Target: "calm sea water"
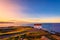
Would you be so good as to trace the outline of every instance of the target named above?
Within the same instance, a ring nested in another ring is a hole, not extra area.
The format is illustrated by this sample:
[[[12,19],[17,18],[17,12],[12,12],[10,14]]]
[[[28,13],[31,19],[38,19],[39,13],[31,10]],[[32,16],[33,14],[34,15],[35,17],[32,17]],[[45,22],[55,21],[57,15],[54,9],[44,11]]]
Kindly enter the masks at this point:
[[[49,31],[53,31],[60,32],[60,23],[44,23],[43,22],[42,27],[47,29]]]
[[[44,28],[49,31],[53,31],[60,32],[60,23],[42,23],[42,28]],[[32,24],[22,24],[25,26],[30,26],[34,27],[34,23]]]
[[[43,28],[49,31],[53,31],[60,32],[60,23],[39,23],[42,24],[42,28]],[[34,27],[34,24],[36,23],[32,23],[28,24],[0,24],[0,27],[6,27],[16,25],[26,26],[30,26]]]

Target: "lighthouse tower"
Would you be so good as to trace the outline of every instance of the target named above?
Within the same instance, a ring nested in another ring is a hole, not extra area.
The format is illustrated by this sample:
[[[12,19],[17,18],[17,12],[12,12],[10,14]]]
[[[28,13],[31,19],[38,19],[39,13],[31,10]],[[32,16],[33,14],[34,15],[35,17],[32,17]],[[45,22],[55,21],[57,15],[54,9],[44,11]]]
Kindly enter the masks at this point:
[[[42,29],[42,24],[34,24],[34,28],[41,29]]]

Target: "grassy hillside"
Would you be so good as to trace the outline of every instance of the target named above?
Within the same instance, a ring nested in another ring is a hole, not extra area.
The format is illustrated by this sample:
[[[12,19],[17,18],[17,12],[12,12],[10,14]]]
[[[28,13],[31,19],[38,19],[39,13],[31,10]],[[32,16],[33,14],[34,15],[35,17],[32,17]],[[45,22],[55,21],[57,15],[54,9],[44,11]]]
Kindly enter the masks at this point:
[[[15,40],[19,40],[17,39],[22,40],[60,40],[60,36],[57,34],[53,34],[49,32],[46,30],[33,28],[29,26],[24,27],[26,26],[21,26],[13,28],[14,30],[2,33],[1,31],[0,34],[0,39],[3,40],[12,40],[10,39]],[[4,31],[5,31],[5,30],[4,29]]]

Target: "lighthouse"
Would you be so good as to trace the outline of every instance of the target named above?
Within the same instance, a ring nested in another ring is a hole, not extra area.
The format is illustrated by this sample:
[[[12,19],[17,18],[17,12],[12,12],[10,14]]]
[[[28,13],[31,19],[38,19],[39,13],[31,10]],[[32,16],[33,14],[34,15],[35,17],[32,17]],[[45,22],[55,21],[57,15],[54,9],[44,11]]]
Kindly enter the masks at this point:
[[[42,24],[34,24],[34,28],[41,29],[42,29]]]

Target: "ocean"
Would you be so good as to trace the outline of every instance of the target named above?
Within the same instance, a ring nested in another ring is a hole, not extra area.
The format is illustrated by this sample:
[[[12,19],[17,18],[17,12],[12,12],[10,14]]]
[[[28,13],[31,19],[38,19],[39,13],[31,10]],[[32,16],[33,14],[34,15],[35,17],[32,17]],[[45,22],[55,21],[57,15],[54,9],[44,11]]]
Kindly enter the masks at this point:
[[[42,24],[42,28],[47,29],[45,30],[51,31],[60,32],[60,23],[38,23],[40,24]],[[0,27],[3,27],[14,26],[12,25],[17,26],[17,25],[24,26],[29,26],[34,27],[34,24],[38,24],[37,23],[31,23],[25,24],[26,23],[22,24],[0,24]]]
[[[42,28],[47,29],[45,30],[51,31],[60,32],[60,23],[40,23],[38,24],[42,24]],[[33,25],[37,23],[32,23],[30,24],[21,24],[24,26],[29,26],[33,27],[35,26]]]

